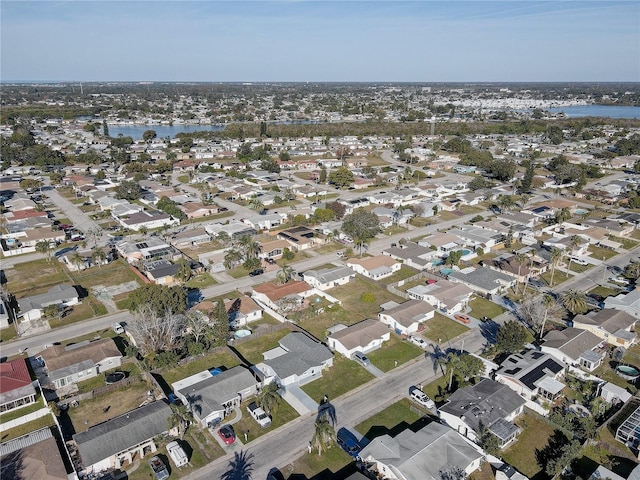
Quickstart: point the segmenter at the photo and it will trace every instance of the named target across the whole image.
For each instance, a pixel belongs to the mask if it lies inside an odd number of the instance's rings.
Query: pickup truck
[[[166,466],[158,456],[154,456],[149,460],[149,464],[156,480],[165,480],[169,478],[169,473]]]
[[[247,409],[251,415],[261,427],[268,427],[271,423],[271,419],[262,408],[258,406],[256,402],[251,402],[247,407]]]

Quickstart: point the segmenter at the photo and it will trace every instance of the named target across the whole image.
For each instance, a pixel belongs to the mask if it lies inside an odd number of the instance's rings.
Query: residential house
[[[288,242],[290,247],[293,251],[300,251],[308,249],[320,244],[325,243],[325,236],[316,231],[304,226],[298,226],[283,230],[277,233],[278,238],[282,239]]]
[[[263,311],[257,303],[250,297],[246,295],[242,295],[235,299],[225,300],[224,305],[229,317],[229,323],[232,328],[244,327],[250,323],[261,319]]]
[[[135,231],[139,231],[144,228],[149,230],[166,226],[175,226],[180,224],[180,220],[172,217],[172,216],[162,212],[156,212],[142,211],[130,215],[127,217],[118,217],[117,220],[124,228],[130,229]]]
[[[59,389],[96,376],[108,370],[114,369],[120,366],[122,362],[122,356],[112,338],[104,338],[92,342],[86,341],[66,346],[62,345],[54,345],[39,353],[36,358],[44,368],[39,379],[42,386],[52,385],[54,389]]]
[[[257,215],[243,220],[244,223],[249,226],[253,229],[257,231],[265,230],[269,230],[282,224],[286,222],[287,218],[287,214],[273,213],[271,214],[261,215]]]
[[[602,362],[606,354],[602,348],[603,340],[590,331],[574,328],[568,328],[563,330],[554,330],[547,333],[544,338],[544,341],[541,347],[542,352],[547,353],[564,363],[573,366],[579,366],[589,371],[595,370]]]
[[[512,276],[484,267],[480,267],[473,269],[466,269],[463,271],[457,271],[455,270],[448,274],[449,280],[465,284],[478,293],[486,296],[491,295],[496,295],[511,287],[516,283],[516,279]]]
[[[379,255],[374,257],[354,258],[347,259],[345,263],[350,268],[357,273],[369,278],[376,280],[388,277],[400,269],[402,265],[394,259],[385,255]]]
[[[239,365],[223,371],[215,370],[210,371],[206,370],[172,384],[172,389],[183,404],[189,407],[195,419],[203,428],[218,420],[222,419],[240,406],[241,402],[257,393],[260,383],[256,378],[253,372],[245,367]]]
[[[589,331],[613,346],[621,346],[627,349],[637,341],[637,337],[634,328],[637,321],[637,318],[623,311],[605,308],[596,312],[590,312],[585,315],[576,315],[573,321],[573,327]]]
[[[516,278],[517,282],[525,282],[531,275],[531,271],[529,268],[529,259],[525,256],[522,263],[518,263],[518,257],[512,253],[505,253],[496,257],[481,261],[481,265],[496,271],[510,275]]]
[[[456,236],[459,240],[455,242],[462,244],[472,250],[477,250],[486,253],[503,241],[504,236],[501,234],[477,227],[461,227],[463,228],[452,229],[447,232],[447,234]]]
[[[430,267],[432,258],[437,255],[435,251],[425,246],[423,246],[413,242],[407,242],[398,246],[385,249],[382,253],[391,257],[407,266],[419,270],[423,270]]]
[[[180,205],[180,210],[185,214],[188,219],[201,218],[207,216],[214,215],[219,213],[219,207],[216,205],[205,205],[201,202],[188,202]]]
[[[508,386],[488,378],[483,378],[479,383],[458,389],[451,395],[446,403],[437,410],[441,421],[474,442],[478,443],[478,435],[484,427],[498,438],[501,449],[515,440],[521,429],[512,422],[523,412],[526,401]]]
[[[81,474],[87,475],[115,469],[120,469],[124,466],[133,463],[134,459],[140,459],[148,453],[156,452],[158,448],[155,439],[169,430],[168,419],[172,415],[172,411],[168,404],[161,401],[155,401],[93,426],[87,430],[73,435],[73,439],[77,447],[81,462]]]
[[[46,293],[18,299],[18,306],[19,310],[18,317],[22,317],[24,321],[30,321],[39,319],[43,316],[45,308],[49,306],[56,306],[60,309],[78,304],[79,298],[77,291],[73,286],[66,284],[59,284],[49,289]]]
[[[269,282],[253,287],[252,296],[257,302],[277,311],[283,310],[286,311],[302,305],[305,298],[313,293],[312,287],[304,281],[291,281],[281,285],[271,282]]]
[[[52,433],[52,428],[43,428],[0,444],[0,455],[1,475],[4,480],[69,480],[76,477],[68,474],[58,443]]]
[[[25,362],[24,358],[18,358],[0,363],[0,413],[2,413],[36,403],[36,393],[37,393]]]
[[[196,228],[187,230],[177,233],[171,237],[171,244],[179,248],[191,247],[205,243],[211,241],[211,237],[204,228]]]
[[[640,287],[637,288],[627,293],[621,293],[614,297],[607,297],[604,302],[604,309],[611,309],[620,310],[625,312],[636,318],[640,318]]]
[[[366,353],[381,347],[384,342],[390,340],[390,329],[377,320],[373,319],[368,319],[349,326],[342,325],[340,329],[333,328],[333,332],[327,338],[327,345],[333,350],[341,354],[347,358],[351,358],[356,351]]]
[[[437,255],[441,255],[449,253],[451,251],[456,251],[461,249],[464,245],[463,241],[459,236],[448,233],[439,232],[422,239],[418,244],[429,248],[430,247],[435,251]]]
[[[285,240],[277,239],[273,239],[275,240],[265,241],[260,243],[261,247],[261,250],[258,254],[258,258],[265,259],[277,259],[281,258],[285,248],[291,249],[289,243]]]
[[[481,449],[454,430],[437,422],[431,422],[416,432],[407,428],[393,438],[387,434],[375,438],[360,451],[359,456],[364,463],[365,469],[377,478],[388,480],[434,480],[442,478],[442,473],[454,469],[464,472],[465,477],[478,470],[484,459],[484,455]]]
[[[279,346],[263,353],[264,361],[255,367],[264,375],[265,383],[269,383],[273,381],[282,386],[295,385],[300,385],[321,377],[323,370],[332,366],[333,362],[333,355],[327,347],[304,333],[295,331],[288,334],[280,340]]]
[[[347,284],[351,279],[355,278],[355,272],[348,267],[344,266],[340,266],[332,268],[326,268],[318,270],[306,270],[303,275],[303,280],[311,286],[322,291],[328,290],[337,286]]]
[[[422,324],[435,316],[435,309],[428,303],[418,300],[409,300],[389,309],[381,311],[378,315],[380,321],[391,328],[397,333],[403,335],[409,335],[418,331],[422,328]]]
[[[495,380],[508,386],[520,395],[529,400],[539,397],[549,401],[554,401],[561,393],[565,386],[560,380],[566,365],[549,354],[534,350],[527,351],[510,355],[501,365],[495,374]]]
[[[418,285],[407,290],[407,294],[413,299],[424,301],[428,303],[438,310],[451,314],[464,311],[470,300],[473,290],[465,285],[460,283],[456,283],[443,279],[438,279],[440,280],[429,282],[423,285]]]
[[[152,283],[163,285],[172,285],[177,282],[177,277],[180,267],[178,264],[173,264],[165,259],[161,259],[148,262],[145,263],[143,268],[144,274]]]
[[[204,226],[205,230],[213,237],[218,237],[219,234],[223,232],[231,239],[236,239],[246,235],[254,235],[257,233],[255,229],[244,223],[237,221],[232,221],[226,224],[218,223],[208,224]]]
[[[604,399],[608,403],[626,403],[633,395],[623,388],[610,382],[602,382],[598,388],[599,396]]]

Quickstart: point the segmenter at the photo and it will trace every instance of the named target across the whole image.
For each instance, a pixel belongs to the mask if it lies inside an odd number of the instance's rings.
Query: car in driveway
[[[409,389],[409,395],[410,399],[422,406],[428,409],[432,409],[435,408],[435,404],[432,399],[429,398],[421,389],[416,386],[411,386]]]
[[[342,449],[348,454],[353,457],[357,457],[361,449],[358,441],[354,434],[346,428],[343,427],[338,430],[336,434],[336,438],[337,442]]]
[[[115,333],[119,335],[125,333],[125,331],[121,323],[117,322],[112,324],[112,329]]]
[[[466,324],[470,323],[470,319],[467,315],[463,314],[455,314],[454,317],[457,320],[461,322]]]
[[[589,264],[587,261],[580,257],[576,256],[571,256],[570,259],[573,263],[584,266],[589,265]]]
[[[218,434],[224,444],[228,445],[232,445],[235,441],[236,436],[232,426],[230,425],[224,425],[218,430]]]
[[[252,402],[247,406],[247,410],[260,426],[264,428],[267,427],[271,424],[271,419],[262,408],[258,406],[256,402]]]
[[[361,351],[357,351],[353,353],[352,358],[355,361],[363,366],[365,366],[370,365],[370,361],[366,355],[362,352]]]
[[[409,336],[408,338],[410,342],[419,347],[425,350],[428,348],[428,344],[423,338],[416,336]]]
[[[249,273],[249,276],[253,276],[252,277],[261,275],[265,272],[264,271],[262,268],[258,268],[253,270]]]

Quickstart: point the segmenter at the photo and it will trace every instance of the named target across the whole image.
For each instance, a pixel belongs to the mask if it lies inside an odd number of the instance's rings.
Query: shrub
[[[374,294],[370,292],[365,292],[361,294],[360,300],[365,303],[371,303],[375,302],[375,294]]]

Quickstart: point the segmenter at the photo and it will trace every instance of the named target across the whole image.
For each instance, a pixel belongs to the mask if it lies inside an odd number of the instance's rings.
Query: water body
[[[620,119],[624,118],[633,119],[640,119],[640,107],[634,106],[616,106],[594,105],[582,105],[578,106],[574,106],[556,107],[548,108],[548,111],[555,113],[564,112],[569,118],[590,117],[604,117]]]
[[[158,138],[175,137],[177,133],[208,131],[219,131],[225,129],[224,125],[189,125],[180,124],[176,125],[108,125],[109,133],[110,137],[116,137],[120,134],[131,137],[135,140],[141,139],[144,132],[148,130],[154,130]]]

